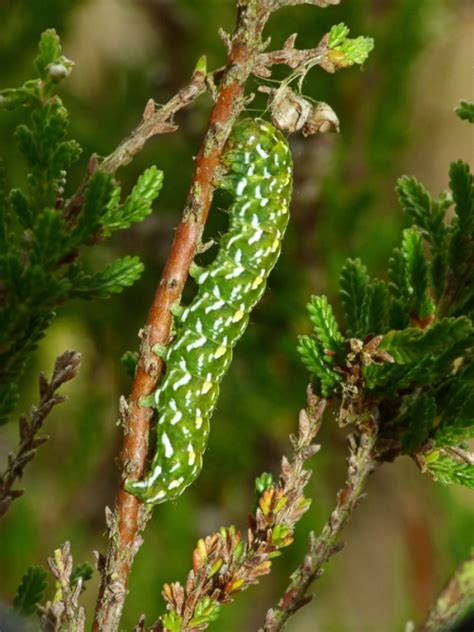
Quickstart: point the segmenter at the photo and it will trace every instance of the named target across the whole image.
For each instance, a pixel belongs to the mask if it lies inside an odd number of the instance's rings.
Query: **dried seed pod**
[[[305,137],[316,133],[339,132],[339,120],[333,109],[326,103],[321,102],[317,102],[313,107],[302,129],[302,132]]]
[[[261,87],[260,91],[268,93],[269,97],[268,103],[271,113],[273,124],[279,129],[287,133],[293,133],[301,130],[310,116],[312,107],[310,102],[300,95],[296,94],[292,89],[287,86],[283,86],[275,90],[265,87]]]

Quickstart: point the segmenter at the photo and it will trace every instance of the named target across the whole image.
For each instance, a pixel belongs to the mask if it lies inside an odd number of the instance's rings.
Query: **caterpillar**
[[[198,286],[197,295],[177,318],[176,337],[162,354],[167,370],[153,397],[158,416],[156,449],[148,475],[141,481],[126,480],[125,489],[147,503],[156,504],[177,498],[199,475],[210,429],[210,418],[218,400],[219,384],[231,363],[233,348],[246,329],[251,311],[265,291],[266,281],[280,254],[282,240],[288,223],[292,184],[292,160],[286,138],[269,123],[261,119],[245,119],[235,127],[227,143],[222,160],[227,170],[216,185],[230,192],[235,197],[231,206],[228,232],[221,238],[217,255],[206,269],[193,265],[190,271]]]

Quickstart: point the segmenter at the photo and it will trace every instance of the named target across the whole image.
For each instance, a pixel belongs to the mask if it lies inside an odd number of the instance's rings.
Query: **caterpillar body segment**
[[[220,382],[230,366],[234,347],[247,326],[250,313],[265,291],[266,281],[280,254],[282,240],[288,223],[292,184],[292,159],[286,139],[270,124],[262,120],[246,119],[237,125],[229,140],[222,160],[228,171],[219,181],[218,186],[228,190],[235,197],[230,209],[229,229],[220,241],[218,254],[207,268],[193,267],[193,276],[199,287],[193,302],[177,317],[176,336],[165,353],[166,373],[155,394],[155,404],[158,414],[157,445],[148,475],[141,481],[126,481],[125,489],[147,503],[154,504],[177,498],[199,475],[209,434],[210,419],[217,402]]]

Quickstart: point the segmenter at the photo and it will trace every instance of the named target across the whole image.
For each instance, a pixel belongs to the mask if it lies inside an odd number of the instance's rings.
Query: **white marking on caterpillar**
[[[193,342],[188,344],[186,347],[186,351],[190,351],[195,348],[198,348],[206,344],[207,338],[204,336],[202,336]]]
[[[163,432],[161,439],[162,443],[165,448],[165,456],[170,459],[172,455],[173,457],[174,451],[168,436],[166,432]]]
[[[168,488],[169,489],[173,489],[179,487],[184,480],[184,477],[179,477],[179,478],[174,480],[169,483]]]
[[[183,376],[183,377],[172,385],[172,387],[174,391],[178,390],[181,386],[183,386],[187,384],[191,381],[192,377],[189,373],[184,375]]]
[[[181,420],[183,416],[182,412],[178,410],[172,418],[171,417],[170,423],[171,425],[175,425],[177,423]]]

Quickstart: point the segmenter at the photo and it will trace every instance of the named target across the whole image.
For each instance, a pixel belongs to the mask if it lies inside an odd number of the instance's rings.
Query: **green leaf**
[[[41,163],[41,157],[38,151],[34,136],[32,130],[25,125],[22,124],[17,126],[14,135],[20,150],[31,169]]]
[[[440,420],[434,435],[437,447],[455,445],[474,437],[474,377],[468,373],[474,366],[474,360],[464,368],[457,371],[451,376],[447,378],[437,394]],[[449,376],[450,372],[445,370],[444,375]]]
[[[419,320],[424,319],[434,312],[434,306],[427,295],[428,283],[428,264],[423,251],[423,244],[421,236],[417,229],[413,227],[403,232],[402,255],[404,259],[410,298],[409,306],[411,311],[416,315]]]
[[[450,176],[450,186],[455,204],[455,212],[459,219],[459,230],[466,238],[474,227],[474,195],[473,178],[468,164],[462,161],[451,162],[449,174]]]
[[[389,260],[388,271],[388,275],[390,280],[389,284],[389,288],[392,295],[395,298],[408,310],[408,302],[410,291],[407,278],[405,258],[401,250],[396,248]]]
[[[330,357],[325,354],[319,342],[316,338],[311,338],[308,336],[299,336],[298,341],[297,350],[300,355],[303,362],[311,373],[317,377],[320,382],[322,396],[328,397],[333,394],[334,389],[341,380],[341,376],[330,367]]]
[[[462,100],[459,104],[455,110],[456,113],[460,119],[465,120],[471,123],[474,123],[474,103]]]
[[[391,396],[401,390],[424,385],[432,381],[432,358],[426,357],[418,361],[402,365],[385,363],[381,366],[373,364],[362,368],[362,372],[367,388],[376,392],[379,397],[386,396]]]
[[[350,30],[344,23],[340,23],[332,27],[329,33],[328,44],[329,48],[334,48],[344,42],[349,34]]]
[[[428,192],[422,184],[417,181],[415,177],[403,176],[397,181],[396,190],[401,207],[413,223],[422,228],[427,229],[431,215],[431,198]]]
[[[56,210],[46,208],[37,218],[33,228],[32,235],[33,236],[30,248],[30,261],[31,265],[38,265],[45,269],[47,269],[55,265],[64,254],[64,247],[67,239],[65,226],[63,216]]]
[[[255,479],[255,487],[257,498],[260,498],[265,491],[270,488],[273,484],[273,478],[271,474],[265,472]]]
[[[111,175],[99,170],[93,175],[86,192],[85,197],[85,202],[77,225],[73,233],[72,240],[75,245],[79,245],[85,242],[92,236],[98,233],[101,227],[103,218],[107,214],[110,204],[114,197],[116,189]]]
[[[332,27],[329,33],[328,40],[328,48],[339,53],[337,57],[332,56],[330,52],[328,54],[329,59],[334,62],[337,67],[346,67],[355,64],[363,64],[366,60],[374,47],[374,39],[361,36],[354,39],[348,39],[349,29],[343,22]]]
[[[31,566],[24,574],[13,602],[13,607],[16,612],[22,616],[28,616],[35,613],[37,605],[42,599],[43,594],[47,586],[46,578],[47,574],[43,568],[38,566]]]
[[[399,365],[418,362],[430,356],[435,357],[445,353],[458,342],[466,340],[467,344],[471,343],[474,330],[472,323],[467,317],[462,316],[457,318],[446,318],[434,324],[424,331],[416,328],[410,328],[400,331],[391,331],[386,334],[381,344],[381,348],[389,353]]]
[[[445,455],[441,454],[439,450],[435,450],[424,455],[426,464],[432,475],[440,482],[445,485],[455,483],[463,485],[470,489],[474,489],[474,466],[466,463],[461,463]]]
[[[345,55],[344,66],[350,66],[354,64],[362,65],[367,59],[374,46],[374,42],[373,38],[361,36],[354,39],[348,39],[336,49]]]
[[[447,210],[452,202],[446,194],[441,194],[436,200],[432,200],[425,188],[414,178],[404,176],[398,180],[396,189],[401,207],[412,222],[421,229],[422,235],[430,242],[432,256],[436,261],[435,276],[438,288],[443,284],[446,270],[446,252],[447,248],[446,239],[447,230],[444,221]]]
[[[0,90],[0,108],[8,111],[16,109],[22,106],[33,105],[38,102],[38,84],[37,80],[32,80],[25,82],[20,88],[9,88]]]
[[[70,581],[71,587],[78,583],[79,580],[82,579],[83,585],[82,590],[84,590],[85,584],[88,581],[92,578],[94,570],[90,564],[87,563],[77,564],[73,570],[70,577]]]
[[[214,621],[218,618],[221,606],[218,602],[205,595],[198,602],[194,610],[192,619],[188,622],[191,627],[208,624]]]
[[[12,189],[9,196],[9,202],[10,202],[12,211],[14,215],[23,227],[27,229],[32,227],[35,218],[26,195],[19,189]]]
[[[48,29],[42,33],[39,45],[39,52],[34,62],[34,66],[40,78],[44,80],[49,79],[49,71],[48,66],[56,62],[60,59],[62,51],[59,37],[54,29]]]
[[[324,349],[335,352],[341,349],[341,344],[345,340],[341,334],[331,306],[328,301],[326,296],[312,296],[307,306],[311,321],[314,327],[315,334]]]
[[[134,257],[126,256],[109,264],[100,272],[91,275],[87,275],[76,269],[75,274],[71,277],[72,287],[70,291],[70,297],[79,298],[90,300],[97,298],[107,298],[113,293],[120,293],[124,288],[132,285],[142,274],[144,267],[142,263],[138,257]]]
[[[162,620],[163,624],[168,632],[182,632],[182,618],[173,610],[163,615]]]
[[[124,368],[126,373],[128,377],[133,378],[135,373],[136,367],[138,362],[139,354],[137,351],[131,351],[129,350],[124,353],[121,358],[121,363]]]
[[[397,420],[397,425],[400,426],[402,434],[402,449],[405,454],[412,454],[421,448],[428,440],[431,428],[436,415],[436,402],[433,397],[425,393],[421,393],[420,395],[412,397],[405,397],[403,403],[404,411]]]
[[[122,207],[118,206],[115,196],[109,210],[103,220],[104,229],[108,232],[127,228],[131,224],[142,220],[151,213],[153,201],[157,198],[163,182],[163,172],[153,166],[148,169],[139,177],[135,186]]]
[[[359,259],[352,260],[348,259],[341,271],[340,284],[340,294],[344,309],[347,333],[351,335],[360,330],[362,325],[361,320],[362,306],[369,282],[369,276],[367,273],[366,268]]]
[[[386,283],[381,280],[373,280],[367,287],[361,310],[360,327],[356,333],[356,337],[363,338],[369,334],[380,334],[385,333],[387,326],[388,302],[389,298]]]

